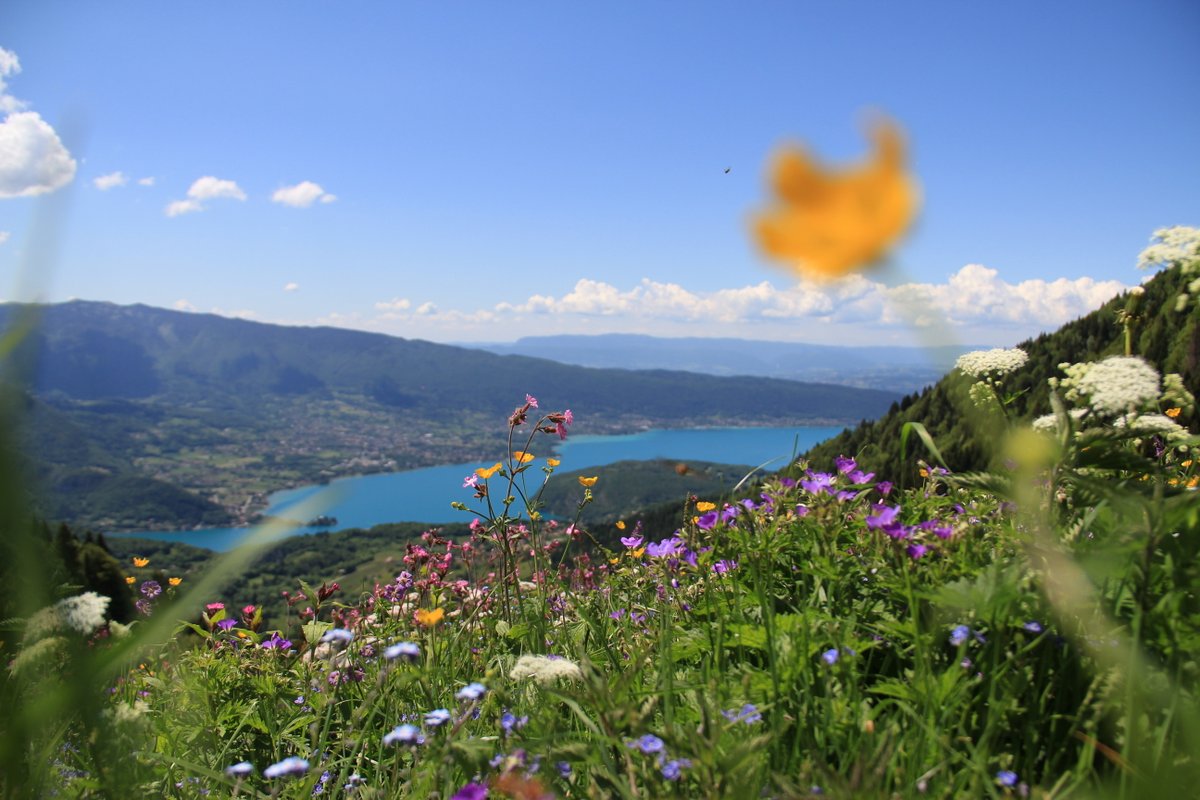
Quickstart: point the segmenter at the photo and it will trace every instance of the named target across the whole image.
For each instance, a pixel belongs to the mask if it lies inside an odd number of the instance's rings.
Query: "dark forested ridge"
[[[9,362],[10,374],[22,379],[26,415],[20,425],[29,474],[43,515],[101,529],[189,526],[251,521],[271,490],[335,477],[492,457],[503,444],[504,420],[529,392],[547,407],[573,409],[576,433],[608,433],[691,425],[826,424],[879,415],[897,395],[881,391],[754,377],[730,378],[663,370],[589,369],[526,356],[501,356],[470,349],[342,329],[288,327],[146,307],[77,301],[45,306],[0,305],[0,325],[30,324]]]
[[[820,468],[828,467],[839,454],[855,455],[862,466],[878,473],[880,479],[902,480],[914,474],[917,459],[929,457],[915,436],[910,437],[905,458],[901,456],[901,431],[906,422],[921,422],[933,437],[951,470],[970,471],[986,468],[995,455],[986,441],[969,421],[967,391],[972,381],[956,371],[922,392],[906,396],[878,420],[861,422],[858,426],[812,448],[806,457]],[[1058,330],[1016,345],[1028,353],[1028,364],[1006,379],[1006,388],[1018,394],[1009,409],[1015,417],[1029,419],[1050,412],[1048,378],[1063,377],[1058,364],[1091,361],[1125,353],[1124,327],[1118,320],[1118,312],[1126,306],[1129,295],[1121,295],[1090,314],[1069,323]],[[1192,302],[1184,312],[1176,312],[1176,298],[1186,290],[1187,277],[1177,268],[1163,271],[1143,286],[1145,291],[1139,302],[1139,318],[1133,328],[1132,351],[1156,366],[1161,373],[1179,373],[1192,394],[1200,393],[1200,306]]]

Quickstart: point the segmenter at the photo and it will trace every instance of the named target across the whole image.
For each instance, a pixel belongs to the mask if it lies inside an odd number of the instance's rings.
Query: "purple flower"
[[[299,776],[305,774],[309,768],[309,762],[304,759],[295,756],[291,756],[270,766],[263,770],[263,776],[269,779],[286,776]]]
[[[223,619],[215,625],[223,631],[228,631],[237,625],[237,621],[234,619]]]
[[[827,491],[832,485],[834,479],[833,475],[826,473],[815,473],[808,471],[809,480],[801,480],[800,485],[806,491],[812,494],[818,494]]]
[[[1018,777],[1017,773],[1010,770],[999,770],[996,775],[996,779],[999,784],[1006,787],[1012,787],[1017,783]]]
[[[809,509],[805,504],[800,504],[796,506],[795,511],[796,516],[801,517],[807,516],[809,513]]]
[[[459,789],[451,798],[451,800],[484,800],[488,794],[488,789],[485,785],[478,783],[470,782]]]
[[[463,701],[474,701],[479,699],[484,695],[487,690],[483,684],[477,682],[473,682],[462,688],[456,695],[456,699]]]
[[[148,616],[152,614],[152,606],[149,600],[145,598],[139,598],[134,604],[137,610],[142,614]]]
[[[949,639],[950,643],[956,647],[964,643],[968,638],[971,630],[965,625],[957,625],[951,632]]]
[[[417,644],[410,642],[400,642],[385,649],[383,655],[389,661],[398,659],[402,659],[411,662],[416,662],[420,657],[420,649]]]
[[[857,469],[857,465],[854,459],[839,455],[835,460],[836,467],[839,473],[843,474],[847,474]]]
[[[640,750],[644,753],[649,754],[660,752],[664,749],[664,742],[658,737],[652,734],[646,734],[638,739],[627,742],[627,747]]]
[[[730,523],[734,522],[741,511],[737,506],[731,505],[725,505],[720,512],[720,518],[723,522]]]
[[[151,580],[147,580],[142,583],[140,587],[141,592],[147,599],[153,599],[162,593],[161,585],[157,581]]]
[[[698,517],[696,523],[699,528],[703,530],[710,530],[716,525],[719,518],[717,511],[713,510]]]
[[[661,773],[664,779],[671,781],[678,780],[681,775],[680,770],[691,766],[691,761],[685,758],[673,759],[665,762],[661,767]]]
[[[556,768],[561,778],[568,778],[572,773],[571,765],[566,761],[560,761],[556,763]]]
[[[610,618],[620,621],[624,617],[626,609],[622,608],[609,613]]]
[[[891,507],[880,504],[873,504],[871,507],[873,513],[865,518],[866,526],[870,529],[884,529],[893,525],[900,510],[899,506]]]
[[[449,710],[444,708],[441,708],[428,712],[424,716],[424,721],[427,726],[432,727],[438,727],[451,720],[451,715]]]
[[[1024,630],[1035,634],[1039,634],[1043,631],[1043,627],[1038,621],[1028,621],[1023,626]]]
[[[839,652],[837,648],[832,648],[822,653],[821,657],[825,662],[827,664],[832,666],[839,660]]]
[[[634,549],[640,546],[643,542],[643,537],[639,535],[637,536],[621,537],[620,540],[625,547],[630,549]]]
[[[723,710],[721,713],[726,719],[733,723],[742,722],[748,724],[760,722],[762,718],[754,705],[747,703],[739,710]]]
[[[893,484],[888,481],[881,481],[876,484],[876,488],[882,497],[887,497],[893,489]]]
[[[506,733],[523,728],[528,723],[528,716],[517,717],[509,711],[505,711],[500,718],[500,726]]]
[[[395,745],[416,746],[424,743],[425,739],[417,727],[407,723],[398,726],[384,736],[382,741],[384,745]]]
[[[875,473],[864,473],[860,470],[855,470],[847,476],[850,481],[856,485],[860,485],[868,483],[875,477]]]
[[[926,545],[918,543],[912,543],[907,548],[907,554],[914,560],[918,560],[923,556],[924,556],[928,549]]]
[[[646,550],[647,554],[653,557],[667,557],[675,555],[679,552],[679,548],[683,544],[682,540],[677,537],[673,537],[669,539],[664,539],[659,542],[647,545]]]
[[[263,649],[271,649],[283,651],[289,650],[292,646],[292,642],[280,636],[278,632],[273,632],[270,637],[263,641],[260,646]]]

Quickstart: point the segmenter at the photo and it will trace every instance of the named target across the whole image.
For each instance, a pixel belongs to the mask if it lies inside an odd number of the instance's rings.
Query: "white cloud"
[[[0,198],[34,196],[52,192],[71,182],[75,175],[76,163],[62,143],[54,129],[35,112],[23,110],[27,104],[7,93],[7,78],[21,71],[19,60],[13,52],[0,47],[0,113],[7,114],[0,126]]]
[[[128,178],[120,170],[112,173],[97,177],[93,181],[96,188],[102,191],[106,191],[112,188],[122,186],[128,182]]]
[[[968,264],[942,283],[911,283],[893,286],[857,274],[832,283],[798,283],[780,288],[767,281],[753,285],[708,291],[692,291],[680,285],[645,279],[628,289],[585,278],[561,296],[536,294],[521,302],[496,304],[492,309],[440,309],[428,302],[414,309],[406,298],[375,303],[376,317],[345,323],[349,326],[454,341],[477,339],[507,340],[517,331],[522,335],[570,332],[644,332],[673,336],[722,336],[857,344],[880,343],[913,343],[913,328],[940,331],[966,343],[1010,345],[1040,332],[1051,330],[1100,306],[1103,302],[1130,287],[1116,281],[1097,281],[1091,278],[1005,282],[994,268]]]
[[[411,308],[411,303],[408,299],[396,297],[389,301],[375,302],[374,307],[379,310],[386,311],[403,311]]]
[[[168,217],[173,217],[188,213],[203,211],[203,207],[198,201],[192,200],[180,200],[178,201],[173,201],[167,205],[165,212]]]
[[[196,311],[196,307],[192,303],[185,299],[180,299],[174,302],[173,306],[176,310],[192,312]]]
[[[298,184],[281,188],[275,191],[272,196],[272,202],[299,208],[305,208],[310,206],[318,200],[322,203],[328,203],[336,201],[336,196],[328,193],[318,184],[310,181],[304,181]]]
[[[211,176],[205,176],[194,181],[187,193],[187,200],[171,201],[164,211],[169,218],[187,213],[203,211],[205,207],[202,201],[225,198],[246,201],[246,195],[235,181],[222,179]]]
[[[8,231],[0,231],[0,245],[6,243],[9,239],[12,234]]]
[[[234,181],[221,179],[211,176],[204,176],[194,181],[187,193],[188,198],[198,200],[208,200],[220,198],[229,198],[244,201],[246,196],[242,189]]]
[[[257,313],[251,310],[242,309],[240,310],[226,311],[218,307],[212,307],[211,313],[221,316],[234,318],[251,320],[257,318]]]
[[[153,186],[155,183],[155,177],[151,176],[138,179],[137,183],[142,186],[149,187]]]
[[[300,287],[298,283],[294,282],[289,282],[283,287],[283,291],[288,292],[292,292],[297,291]]]

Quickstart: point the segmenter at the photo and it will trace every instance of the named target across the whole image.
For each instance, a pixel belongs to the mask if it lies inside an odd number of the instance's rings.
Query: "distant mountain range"
[[[542,400],[542,408],[571,408],[577,418],[574,432],[609,433],[663,426],[851,423],[883,413],[900,393],[758,377],[719,377],[682,371],[584,368],[551,361],[340,329],[288,327],[147,307],[76,301],[46,306],[0,305],[0,326],[31,325],[3,368],[22,384],[25,413],[18,429],[42,510],[49,518],[102,528],[173,527],[248,519],[271,490],[343,475],[493,458],[504,448],[505,419],[529,392]]]
[[[499,354],[534,356],[564,363],[599,368],[658,369],[682,370],[716,376],[754,376],[827,383],[897,392],[911,392],[936,382],[952,368],[958,356],[979,347],[959,346],[928,348],[889,346],[838,346],[722,338],[664,338],[633,334],[528,336],[511,343],[480,343],[463,345]]]

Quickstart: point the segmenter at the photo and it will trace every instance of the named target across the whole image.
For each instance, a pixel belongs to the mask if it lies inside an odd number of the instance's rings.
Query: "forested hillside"
[[[901,453],[902,428],[910,421],[925,425],[952,471],[971,471],[985,468],[996,456],[992,441],[985,438],[989,432],[969,423],[971,402],[967,394],[972,380],[955,370],[932,387],[896,402],[885,416],[862,424],[812,448],[806,456],[812,463],[826,467],[840,454],[854,455],[864,468],[877,472],[879,478],[896,481],[911,480],[919,460],[930,457],[915,435],[909,437],[905,455]],[[1050,412],[1048,378],[1062,376],[1059,364],[1091,361],[1125,352],[1125,327],[1119,316],[1131,301],[1128,294],[1115,298],[1096,311],[1070,323],[1056,331],[1016,345],[1029,354],[1028,363],[1006,379],[1005,387],[1015,395],[1007,409],[1014,418],[1029,419]],[[1132,354],[1145,358],[1163,373],[1179,373],[1193,395],[1200,389],[1200,306],[1190,302],[1185,311],[1176,311],[1177,298],[1186,292],[1191,277],[1174,268],[1160,273],[1144,285],[1144,293],[1137,301],[1130,339]]]

